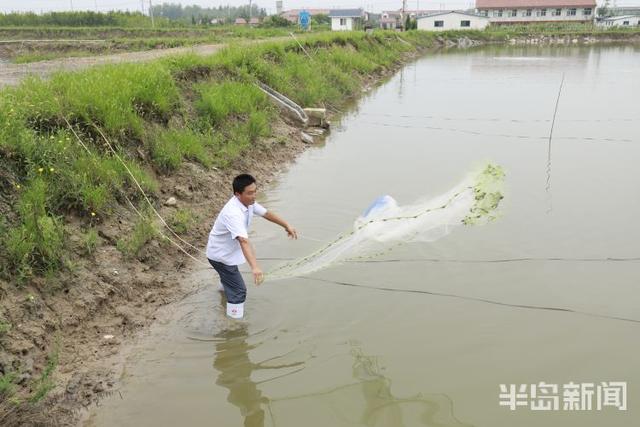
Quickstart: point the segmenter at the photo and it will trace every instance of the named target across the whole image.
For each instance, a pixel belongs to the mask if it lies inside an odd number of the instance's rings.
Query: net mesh
[[[350,261],[374,258],[391,250],[396,246],[411,242],[433,242],[449,234],[457,227],[479,225],[496,219],[500,202],[503,198],[504,173],[501,167],[493,164],[487,164],[481,170],[468,175],[461,183],[442,195],[406,206],[399,206],[391,196],[381,196],[356,220],[352,229],[340,235],[333,240],[309,255],[278,266],[266,275],[267,281],[301,276],[324,269],[330,266]]]

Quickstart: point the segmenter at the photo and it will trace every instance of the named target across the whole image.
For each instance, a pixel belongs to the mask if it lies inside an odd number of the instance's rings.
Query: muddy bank
[[[73,425],[81,408],[95,403],[111,392],[122,366],[123,349],[147,326],[158,319],[155,313],[158,307],[183,299],[191,290],[183,280],[194,261],[163,239],[150,240],[132,261],[122,256],[117,243],[132,232],[137,216],[127,204],[118,204],[108,217],[95,217],[96,240],[89,249],[80,232],[82,220],[71,216],[66,219],[66,246],[72,255],[67,269],[49,276],[37,276],[18,286],[14,283],[2,282],[2,323],[7,326],[1,335],[0,374],[11,381],[0,405],[0,422],[4,425],[52,425]],[[230,194],[229,183],[235,174],[250,171],[264,187],[301,152],[311,145],[302,142],[301,126],[280,114],[272,124],[270,136],[259,139],[241,156],[225,167],[205,167],[196,162],[186,161],[173,174],[156,174],[158,189],[155,199],[160,215],[170,219],[181,208],[192,212],[193,219],[181,238],[203,248],[213,219]],[[426,51],[420,48],[403,53],[400,59],[360,80],[361,90],[383,80],[408,61]],[[10,220],[15,214],[11,210],[11,198],[3,194],[2,211]],[[25,396],[29,400],[16,405],[9,392],[15,397]],[[194,73],[187,77],[197,81],[211,76]],[[149,154],[138,149],[139,161],[146,162]],[[355,96],[336,101],[338,109]],[[4,176],[4,183],[13,182],[16,177]],[[193,251],[194,256],[204,259]]]

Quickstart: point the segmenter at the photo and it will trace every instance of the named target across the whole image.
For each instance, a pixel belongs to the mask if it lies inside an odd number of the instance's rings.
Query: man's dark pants
[[[231,304],[240,304],[245,302],[246,296],[246,286],[237,266],[231,266],[215,261],[209,259],[208,261],[220,276],[220,280],[224,288],[227,301]]]

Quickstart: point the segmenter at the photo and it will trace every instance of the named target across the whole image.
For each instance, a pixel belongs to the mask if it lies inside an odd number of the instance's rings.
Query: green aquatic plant
[[[473,189],[475,201],[468,214],[461,222],[466,225],[472,225],[477,224],[481,221],[490,221],[495,219],[498,207],[501,201],[504,197],[503,190],[505,174],[501,166],[488,164],[477,177]]]

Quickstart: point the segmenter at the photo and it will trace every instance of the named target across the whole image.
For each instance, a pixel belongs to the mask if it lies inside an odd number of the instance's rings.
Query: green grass
[[[21,54],[14,56],[12,62],[19,64],[23,64],[35,62],[44,61],[65,57],[66,58],[75,57],[90,56],[92,51],[86,50],[70,50],[72,51],[56,52],[37,52],[39,51]]]
[[[187,232],[195,223],[196,219],[192,211],[188,209],[178,209],[169,219],[169,223],[174,231],[178,234],[183,234]]]
[[[607,28],[597,26],[592,24],[570,23],[543,23],[541,24],[515,25],[510,25],[490,26],[483,32],[485,37],[498,38],[508,38],[522,36],[588,36],[621,39],[636,35],[640,35],[640,28],[636,27],[625,28],[621,27]]]
[[[186,161],[199,163],[205,168],[227,166],[261,139],[270,136],[277,110],[255,83],[264,82],[304,106],[335,104],[357,94],[362,81],[396,63],[404,53],[434,43],[435,35],[409,31],[401,36],[392,32],[377,32],[371,35],[360,33],[322,33],[299,38],[310,59],[293,39],[248,46],[232,46],[213,56],[182,55],[146,63],[101,66],[79,72],[58,74],[47,80],[32,78],[15,87],[0,91],[0,165],[12,180],[0,190],[13,202],[13,213],[3,220],[7,232],[0,237],[0,258],[5,276],[28,278],[34,274],[48,274],[69,264],[65,224],[71,217],[80,218],[84,230],[108,219],[117,204],[141,200],[141,196],[127,170],[131,171],[152,199],[157,191],[156,173],[171,174]],[[137,222],[131,235],[118,243],[118,248],[128,257],[137,256],[146,243],[158,235],[149,220]],[[91,230],[84,238],[85,254],[90,255],[96,243]],[[102,130],[127,167],[123,166],[103,140],[98,130]]]
[[[10,323],[3,320],[0,320],[0,338],[7,334],[11,329],[12,325]]]
[[[182,164],[183,160],[191,160],[199,163],[206,167],[211,166],[212,162],[212,156],[210,148],[215,145],[215,137],[194,131],[190,129],[165,129],[147,136],[146,145],[151,155],[152,161],[159,171],[166,173],[174,171]]]
[[[97,247],[98,243],[98,232],[94,229],[90,229],[82,235],[82,247],[86,255],[90,255],[94,253]]]
[[[58,351],[57,348],[47,356],[47,362],[40,376],[31,382],[30,387],[31,391],[27,394],[16,395],[16,391],[18,387],[16,383],[20,371],[9,371],[0,376],[0,402],[4,401],[8,401],[14,404],[20,404],[26,402],[33,404],[37,403],[46,397],[51,390],[55,387],[55,383],[52,377],[54,372],[58,365]]]
[[[18,209],[22,220],[20,224],[10,230],[5,240],[6,250],[16,270],[30,266],[36,266],[45,270],[57,267],[60,261],[59,254],[63,245],[63,232],[60,218],[50,215],[48,207],[50,194],[45,180],[41,176],[33,179],[30,184],[22,193],[19,200]]]
[[[235,119],[246,119],[253,111],[268,109],[270,105],[267,96],[254,84],[243,82],[226,81],[221,83],[211,83],[198,85],[196,89],[201,97],[196,103],[196,107],[200,115],[209,121],[212,125],[221,125],[232,116]]]
[[[17,377],[17,373],[13,372],[8,372],[0,376],[0,397],[6,399],[11,397],[14,395],[16,386],[14,382]]]
[[[148,214],[138,218],[131,233],[126,237],[124,237],[117,242],[117,248],[125,257],[132,258],[137,257],[144,246],[150,241],[158,235],[158,231],[155,226],[150,216]]]
[[[31,403],[36,403],[40,401],[55,387],[55,383],[53,380],[52,375],[58,364],[58,351],[56,350],[48,356],[46,365],[40,377],[33,383],[33,391],[27,400]]]
[[[150,28],[101,27],[0,27],[0,39],[7,41],[16,40],[36,40],[26,43],[18,42],[5,45],[7,55],[14,63],[25,63],[71,57],[90,56],[191,46],[205,44],[217,44],[235,41],[265,39],[276,37],[288,37],[290,32],[300,32],[295,28],[291,29],[279,28],[248,28],[236,26],[194,27]],[[39,44],[37,40],[49,40]]]

